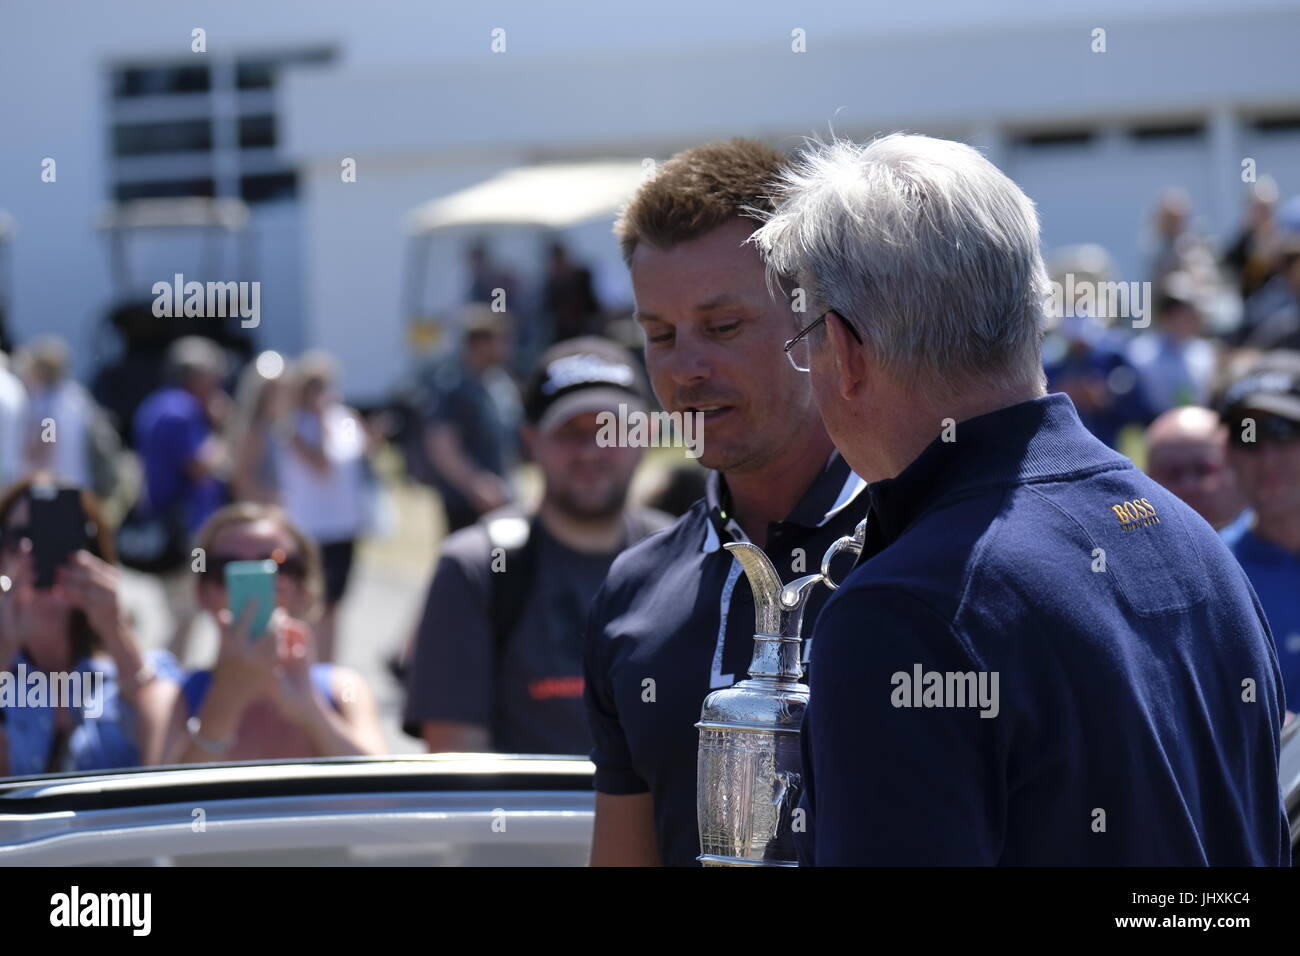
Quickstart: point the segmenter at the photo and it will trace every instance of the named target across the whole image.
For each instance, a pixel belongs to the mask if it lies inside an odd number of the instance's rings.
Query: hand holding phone
[[[228,607],[235,621],[240,621],[250,603],[254,606],[249,632],[250,640],[258,640],[266,634],[276,600],[276,577],[278,566],[274,560],[235,561],[226,564],[224,571]]]
[[[88,544],[87,517],[82,506],[80,490],[73,488],[57,488],[52,485],[33,485],[29,492],[29,536],[31,541],[34,566],[34,587],[41,590],[48,590],[53,586],[57,569],[68,561],[71,555]]]

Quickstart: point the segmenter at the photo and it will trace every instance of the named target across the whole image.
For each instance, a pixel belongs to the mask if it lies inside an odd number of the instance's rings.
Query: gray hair
[[[165,359],[166,374],[171,381],[178,383],[185,383],[196,374],[209,373],[221,376],[226,375],[227,363],[225,352],[212,340],[201,336],[191,335],[176,340],[168,348]]]
[[[890,134],[863,146],[847,140],[815,141],[783,173],[778,187],[784,200],[751,239],[764,254],[770,279],[787,276],[804,288],[807,295],[848,320],[882,367],[908,385],[926,387],[939,397],[948,397],[975,382],[1007,388],[1043,384],[1040,347],[1050,286],[1039,247],[1039,223],[1033,203],[1009,178],[968,145],[919,135]]]

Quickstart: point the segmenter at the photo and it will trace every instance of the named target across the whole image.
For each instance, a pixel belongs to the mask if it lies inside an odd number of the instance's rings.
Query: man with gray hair
[[[1034,204],[1007,177],[965,144],[896,134],[864,146],[843,141],[815,145],[786,173],[784,201],[754,237],[773,275],[793,279],[817,305],[814,319],[785,346],[794,365],[807,371],[826,430],[856,473],[871,482],[869,529],[862,558],[816,621],[810,705],[803,730],[807,831],[796,834],[802,862],[818,864],[1282,865],[1290,862],[1289,833],[1277,777],[1283,691],[1264,616],[1242,571],[1210,527],[1180,501],[1084,430],[1067,395],[1045,395],[1039,345],[1048,288]]]

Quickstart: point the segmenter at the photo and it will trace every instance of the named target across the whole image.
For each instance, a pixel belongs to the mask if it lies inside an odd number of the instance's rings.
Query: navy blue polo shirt
[[[807,826],[795,839],[803,864],[1210,865],[1285,865],[1290,859],[1288,828],[1277,777],[1283,689],[1264,614],[1241,568],[1211,528],[1188,507],[1083,429],[1068,396],[1054,394],[959,423],[952,442],[935,441],[896,478],[872,484],[870,528],[861,560],[823,609],[814,632],[818,656],[802,738]]]
[[[594,740],[595,790],[611,795],[652,793],[659,859],[666,865],[694,865],[700,851],[696,814],[697,722],[705,696],[746,677],[752,655],[755,620],[753,597],[739,564],[721,543],[745,538],[740,528],[727,514],[726,482],[714,471],[707,476],[706,496],[669,528],[649,537],[619,556],[594,601],[588,626],[583,693]],[[817,570],[825,550],[839,537],[850,534],[867,509],[865,486],[836,452],[785,521],[769,525],[765,550],[784,582]],[[805,635],[830,591],[818,587],[805,614]]]

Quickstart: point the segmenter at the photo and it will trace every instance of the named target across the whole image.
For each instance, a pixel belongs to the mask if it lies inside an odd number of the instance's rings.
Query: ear
[[[833,386],[843,399],[850,400],[856,398],[867,376],[867,359],[864,347],[855,340],[846,327],[842,318],[837,313],[829,316],[824,324],[825,338],[822,351],[830,360],[834,381]]]

